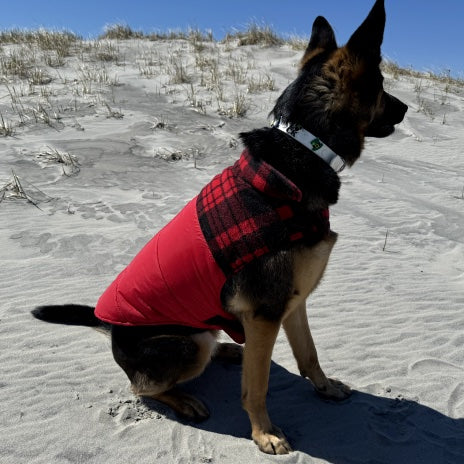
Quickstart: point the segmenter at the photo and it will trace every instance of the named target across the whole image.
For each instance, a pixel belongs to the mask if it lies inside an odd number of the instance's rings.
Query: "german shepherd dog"
[[[320,282],[337,236],[336,232],[329,231],[316,242],[310,245],[297,241],[254,260],[227,278],[221,290],[221,300],[224,310],[240,323],[245,337],[245,345],[216,343],[216,331],[198,327],[165,325],[131,326],[105,323],[94,315],[93,308],[78,305],[44,306],[33,310],[34,317],[51,322],[99,327],[111,333],[114,358],[129,377],[134,393],[154,398],[168,405],[181,416],[197,421],[207,419],[209,412],[203,403],[180,389],[177,385],[201,374],[214,355],[242,362],[242,404],[251,421],[251,436],[261,451],[271,454],[286,454],[292,450],[282,431],[270,421],[266,406],[266,400],[272,352],[279,330],[283,326],[302,376],[308,378],[319,395],[336,401],[346,399],[351,393],[350,388],[339,381],[328,378],[321,369],[307,320],[305,300]],[[361,154],[365,137],[386,137],[394,131],[394,126],[403,120],[408,106],[383,90],[383,78],[379,68],[385,21],[384,0],[377,0],[368,16],[343,47],[337,46],[333,30],[325,18],[318,16],[314,22],[309,43],[301,60],[297,78],[282,92],[271,113],[276,122],[273,126],[242,133],[241,138],[251,158],[265,162],[292,182],[302,193],[301,201],[307,213],[326,209],[337,202],[340,183],[337,173],[345,164],[351,167]],[[320,146],[330,147],[327,154],[317,154]]]

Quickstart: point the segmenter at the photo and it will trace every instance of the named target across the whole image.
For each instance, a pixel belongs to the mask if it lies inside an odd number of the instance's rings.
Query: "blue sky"
[[[11,1],[1,0],[4,4],[0,18],[0,29],[41,27],[70,30],[87,38],[101,34],[106,24],[126,23],[135,30],[151,31],[195,27],[202,30],[211,29],[217,39],[234,28],[242,28],[252,20],[270,25],[281,34],[309,36],[313,20],[318,15],[324,15],[333,26],[340,44],[344,43],[364,18],[375,0],[286,0],[246,1],[242,0],[222,1],[191,0],[187,1],[97,0],[48,0],[44,1],[22,0]],[[464,0],[386,0],[387,24],[382,54],[403,66],[439,72],[449,69],[456,76],[464,78]]]

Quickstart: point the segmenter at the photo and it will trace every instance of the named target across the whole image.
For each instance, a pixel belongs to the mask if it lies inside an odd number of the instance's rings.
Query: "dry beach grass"
[[[79,303],[91,305],[129,260],[211,177],[240,156],[239,132],[268,124],[267,115],[279,93],[295,76],[302,40],[282,40],[269,28],[253,25],[216,42],[210,33],[195,31],[145,34],[117,24],[96,40],[85,40],[68,32],[36,31],[7,31],[0,34],[0,338],[1,463],[117,463],[132,460],[142,463],[266,463],[271,461],[249,441],[249,423],[240,406],[240,368],[213,363],[203,376],[186,387],[208,403],[212,417],[200,425],[182,423],[164,406],[132,397],[125,376],[113,362],[107,338],[91,329],[48,325],[32,319],[30,309],[41,304]],[[359,164],[342,174],[341,200],[331,211],[332,228],[341,234],[324,280],[307,307],[324,370],[350,384],[356,392],[345,405],[320,401],[308,383],[299,377],[284,334],[280,334],[275,348],[268,401],[271,417],[284,429],[296,452],[277,461],[288,463],[460,463],[464,461],[464,242],[462,231],[464,224],[464,84],[446,72],[441,75],[405,70],[392,63],[384,63],[387,90],[405,101],[411,108],[395,134],[386,140],[369,140]]]

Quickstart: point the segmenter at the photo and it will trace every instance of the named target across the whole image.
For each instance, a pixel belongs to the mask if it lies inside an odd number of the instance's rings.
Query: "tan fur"
[[[253,313],[245,313],[242,318],[246,341],[243,360],[242,379],[242,404],[249,416],[252,429],[252,437],[261,450],[267,453],[276,454],[288,453],[291,449],[283,434],[277,428],[273,426],[269,418],[266,406],[266,396],[268,388],[272,351],[280,326],[280,321],[269,321],[254,317]]]
[[[358,99],[353,88],[353,82],[355,82],[355,77],[358,73],[357,68],[359,65],[349,54],[340,49],[334,55],[323,67],[324,78],[334,84],[334,90],[331,92],[332,98],[330,111],[335,112],[348,108],[350,108],[353,113],[358,114],[360,109],[357,106],[353,108],[352,105],[357,103]],[[351,106],[347,105],[350,101]]]
[[[331,251],[337,240],[337,234],[331,230],[328,236],[313,247],[300,249],[295,254],[293,267],[294,271],[293,294],[288,302],[283,319],[284,319],[303,302],[304,302],[309,295],[317,286],[325,270]]]
[[[317,55],[323,52],[324,52],[324,48],[322,48],[318,47],[310,52],[306,51],[302,58],[300,62],[300,69],[301,69],[313,58]]]
[[[316,348],[310,331],[306,311],[306,306],[303,301],[283,322],[283,326],[290,344],[299,369],[302,376],[310,379],[319,394],[324,397],[339,400],[346,398],[350,393],[350,388],[339,381],[332,379],[326,377],[319,364]]]
[[[231,299],[229,304],[227,306],[227,311],[234,315],[240,319],[244,314],[249,313],[253,313],[254,308],[252,303],[239,292],[237,292]]]
[[[316,378],[318,373],[319,367],[316,350],[309,328],[306,311],[306,306],[303,301],[298,306],[283,322],[283,326],[295,357],[300,372],[303,377],[308,377],[315,383],[320,383],[320,379]]]
[[[168,390],[173,387],[173,383],[167,382],[156,383],[151,381],[143,374],[136,372],[131,382],[131,389],[135,395],[143,396],[152,397]]]
[[[353,120],[357,122],[358,128],[358,132],[362,148],[364,139],[364,134],[367,127],[374,117],[377,111],[382,111],[380,99],[383,93],[383,89],[379,90],[379,98],[377,107],[373,107],[372,105],[362,106],[358,97],[359,87],[356,83],[366,71],[366,62],[361,58],[354,54],[346,46],[336,50],[328,61],[323,65],[323,77],[321,80],[326,86],[328,82],[333,83],[334,87],[323,93],[326,103],[326,111],[329,113],[336,113],[349,107],[352,114],[354,115]]]
[[[244,328],[246,340],[243,361],[242,386],[242,404],[249,416],[252,429],[252,437],[262,451],[267,453],[278,454],[289,452],[291,448],[281,431],[271,423],[267,412],[266,403],[270,366],[273,347],[282,322],[285,329],[302,374],[313,382],[317,390],[330,397],[342,398],[350,389],[344,390],[325,376],[319,365],[315,348],[306,317],[306,298],[316,288],[322,277],[337,237],[336,232],[330,232],[326,238],[312,247],[300,249],[294,252],[293,259],[294,278],[292,295],[288,301],[282,320],[274,321],[265,320],[254,315],[252,304],[239,294],[232,300],[234,305],[233,312],[239,316]]]

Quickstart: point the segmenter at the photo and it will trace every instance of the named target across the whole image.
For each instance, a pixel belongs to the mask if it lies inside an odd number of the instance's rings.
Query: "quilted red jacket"
[[[105,322],[122,325],[179,325],[205,329],[223,330],[239,343],[245,342],[242,326],[234,316],[223,310],[221,303],[221,290],[227,278],[240,270],[248,263],[270,252],[289,247],[297,241],[310,245],[316,243],[329,232],[329,212],[325,210],[308,213],[301,203],[302,194],[298,187],[267,163],[253,157],[245,150],[238,161],[218,175],[192,200],[183,208],[177,216],[155,235],[120,274],[99,299],[95,311],[96,316]]]

